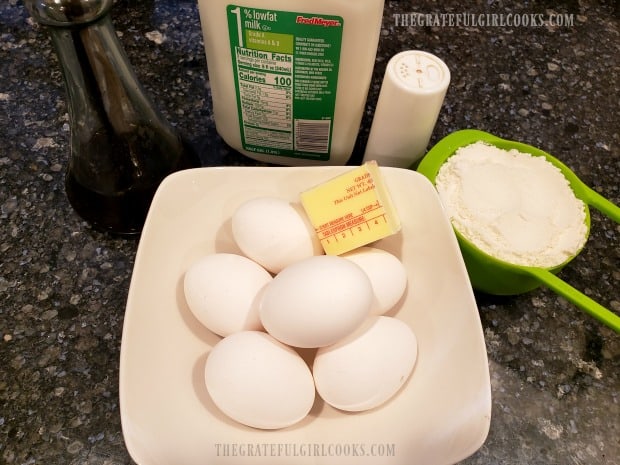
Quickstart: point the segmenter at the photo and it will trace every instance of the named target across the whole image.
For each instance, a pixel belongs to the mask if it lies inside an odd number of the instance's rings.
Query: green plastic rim
[[[540,286],[545,285],[609,327],[620,333],[620,317],[560,279],[556,275],[559,271],[578,255],[586,244],[590,233],[591,222],[589,205],[594,207],[615,221],[620,223],[620,208],[601,196],[586,185],[563,163],[546,152],[530,145],[497,137],[489,133],[473,129],[467,129],[452,133],[441,140],[427,153],[418,166],[417,171],[425,176],[435,185],[436,176],[444,162],[460,148],[481,141],[488,143],[505,150],[515,149],[523,153],[544,157],[561,171],[568,181],[576,197],[584,202],[586,231],[586,239],[584,246],[560,265],[548,268],[521,266],[498,259],[482,251],[453,227],[460,247],[472,286],[476,290],[495,295],[513,295],[525,293]]]
[[[591,224],[587,195],[583,189],[584,185],[574,172],[556,158],[538,148],[522,143],[500,138],[489,133],[477,130],[469,129],[455,132],[438,142],[427,154],[419,164],[417,171],[424,175],[435,185],[436,176],[444,162],[460,148],[477,142],[483,141],[505,150],[515,149],[523,153],[544,157],[561,171],[568,181],[575,195],[584,202],[586,231],[586,241],[589,236]],[[474,253],[480,255],[480,259],[495,266],[521,274],[525,273],[529,274],[530,267],[513,264],[496,258],[486,253],[481,250],[454,228],[456,234],[460,241]],[[572,256],[557,266],[544,268],[551,272],[557,272],[577,256],[582,249],[580,249]]]

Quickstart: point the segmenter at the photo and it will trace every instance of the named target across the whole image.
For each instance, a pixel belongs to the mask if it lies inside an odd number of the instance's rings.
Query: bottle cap
[[[450,72],[447,66],[441,59],[427,52],[415,50],[411,50],[398,53],[392,57],[388,63],[382,84],[365,152],[364,161],[376,159],[381,165],[405,168],[409,167],[424,155],[429,142],[450,81]]]

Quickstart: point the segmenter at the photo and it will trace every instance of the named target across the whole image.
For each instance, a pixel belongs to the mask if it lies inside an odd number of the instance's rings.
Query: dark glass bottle
[[[24,0],[33,18],[47,27],[62,69],[67,95],[67,102],[70,121],[70,155],[67,168],[65,185],[68,198],[75,211],[97,229],[123,235],[140,234],[154,192],[165,176],[177,170],[200,166],[197,155],[155,108],[141,86],[117,37],[109,13],[113,0]]]

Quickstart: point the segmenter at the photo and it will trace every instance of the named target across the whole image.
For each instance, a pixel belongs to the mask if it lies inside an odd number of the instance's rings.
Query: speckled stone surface
[[[63,179],[68,150],[68,119],[60,71],[46,32],[31,21],[20,0],[5,0],[0,3],[0,361],[0,464],[132,464],[123,442],[119,415],[118,373],[123,315],[137,241],[116,239],[94,231],[74,214],[64,195]],[[620,21],[617,1],[572,0],[568,1],[503,2],[387,2],[375,72],[354,162],[364,147],[385,66],[390,56],[404,49],[423,49],[443,58],[452,72],[452,81],[431,142],[461,128],[477,128],[540,147],[559,158],[602,195],[620,205]],[[620,456],[620,337],[547,289],[539,289],[517,297],[477,296],[488,351],[493,397],[492,425],[485,445],[461,463],[469,465],[511,464],[616,465]],[[120,0],[112,12],[119,35],[142,83],[164,114],[199,146],[204,165],[228,165],[253,163],[229,150],[215,134],[198,11],[194,0]],[[620,227],[593,210],[591,236],[586,249],[561,272],[563,278],[609,308],[620,313]],[[542,14],[558,13],[571,24],[542,26],[402,25],[395,17],[415,12],[427,14]]]

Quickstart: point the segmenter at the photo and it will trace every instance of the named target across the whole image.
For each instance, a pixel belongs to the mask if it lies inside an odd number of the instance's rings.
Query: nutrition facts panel
[[[292,55],[261,51],[237,47],[236,54],[239,84],[239,94],[244,133],[244,138],[247,144],[259,145],[290,150],[293,146],[293,126],[292,122],[293,102],[292,77],[293,73],[293,64]]]
[[[335,16],[253,8],[232,4],[227,6],[227,16],[241,140],[243,148],[250,152],[329,161],[330,155],[343,27],[343,18]]]

